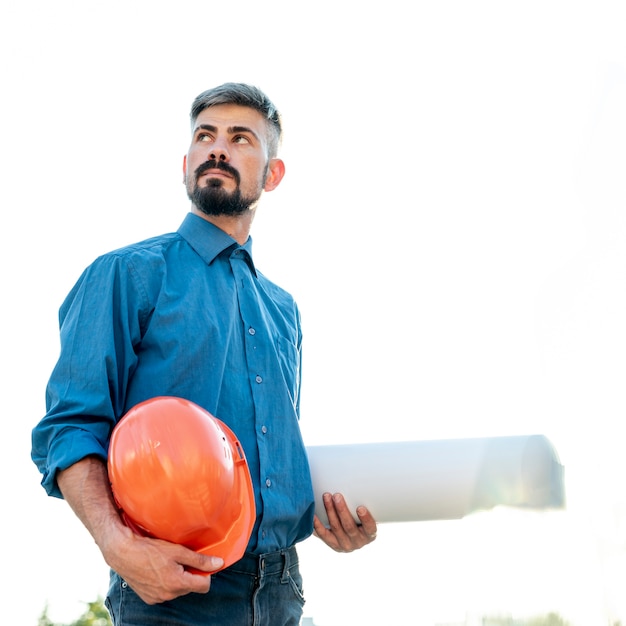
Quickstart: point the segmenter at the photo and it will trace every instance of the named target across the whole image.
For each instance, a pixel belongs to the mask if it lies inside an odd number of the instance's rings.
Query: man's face
[[[203,110],[196,120],[189,149],[184,162],[184,171],[187,194],[196,208],[208,215],[240,215],[255,207],[264,189],[274,187],[267,180],[271,175],[271,163],[268,158],[268,142],[266,121],[261,114],[251,108],[229,104],[213,106]]]

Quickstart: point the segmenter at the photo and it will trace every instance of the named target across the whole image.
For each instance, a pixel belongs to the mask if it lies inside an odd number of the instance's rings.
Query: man
[[[104,255],[86,269],[60,308],[61,354],[47,386],[47,414],[33,430],[33,458],[43,475],[42,485],[51,496],[64,497],[92,535],[112,571],[107,604],[116,625],[180,624],[276,625],[299,624],[304,601],[295,545],[313,532],[332,548],[342,552],[360,548],[375,539],[376,523],[363,506],[356,510],[361,522],[357,525],[340,494],[323,494],[330,525],[326,528],[314,514],[313,496],[305,449],[298,429],[301,337],[299,312],[291,296],[259,273],[252,260],[250,230],[262,192],[275,190],[286,170],[277,153],[281,137],[281,121],[277,109],[259,89],[243,84],[228,83],[199,94],[191,108],[192,139],[183,163],[184,181],[192,208],[177,232],[156,237]],[[213,572],[223,565],[219,558],[196,553],[180,545],[136,535],[124,525],[112,496],[106,468],[107,446],[113,427],[130,408],[147,399],[164,395],[179,396],[195,402],[226,423],[236,434],[245,451],[254,484],[257,518],[244,558],[212,576],[189,571]]]

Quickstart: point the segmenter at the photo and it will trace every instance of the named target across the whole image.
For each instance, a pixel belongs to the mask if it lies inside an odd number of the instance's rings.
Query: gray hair
[[[270,99],[257,87],[242,83],[229,82],[207,90],[198,95],[193,102],[191,107],[190,116],[192,127],[194,126],[198,116],[204,109],[221,104],[233,104],[252,108],[261,114],[267,122],[269,149],[269,157],[272,158],[276,156],[282,135],[282,125],[280,113]]]

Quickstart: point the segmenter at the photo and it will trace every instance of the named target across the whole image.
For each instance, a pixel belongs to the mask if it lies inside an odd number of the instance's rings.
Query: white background
[[[199,91],[228,80],[257,83],[276,103],[284,115],[286,176],[279,189],[264,197],[253,230],[256,263],[264,273],[294,293],[302,310],[305,338],[302,426],[307,444],[406,440],[543,433],[553,442],[566,471],[568,506],[565,512],[490,511],[456,521],[383,525],[376,543],[352,555],[337,555],[313,538],[301,546],[308,614],[319,626],[420,624],[469,620],[481,613],[531,614],[555,610],[577,626],[604,626],[612,619],[626,621],[626,500],[623,432],[626,343],[626,11],[620,2],[368,2],[182,2],[32,0],[5,3],[0,11],[1,95],[3,358],[1,397],[4,433],[1,467],[3,506],[3,623],[32,626],[48,601],[52,619],[71,622],[106,587],[107,572],[91,539],[64,503],[46,497],[30,456],[30,431],[43,414],[45,384],[58,352],[57,308],[79,274],[98,253],[178,227],[188,209],[180,171],[188,140],[188,107]]]

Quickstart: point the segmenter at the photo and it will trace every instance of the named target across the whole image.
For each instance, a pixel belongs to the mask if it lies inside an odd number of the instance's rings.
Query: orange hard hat
[[[113,429],[108,456],[108,471],[114,497],[122,512],[123,519],[136,533],[177,543],[204,554],[221,557],[226,568],[243,556],[255,522],[255,501],[248,465],[242,448],[234,434],[225,424],[191,401],[176,397],[162,396],[145,401],[132,408]]]

